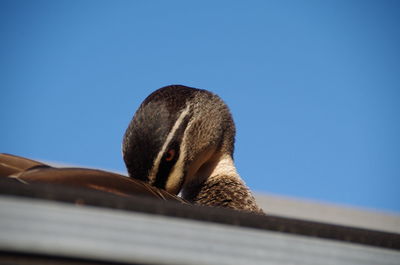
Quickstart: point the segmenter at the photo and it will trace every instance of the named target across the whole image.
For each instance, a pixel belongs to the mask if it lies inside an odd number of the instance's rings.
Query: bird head
[[[172,193],[177,194],[186,186],[203,181],[210,173],[221,155],[226,154],[232,155],[235,131],[234,125],[228,108],[219,97],[209,91],[178,85],[173,85],[157,89],[145,99],[136,112],[125,133],[122,146],[124,160],[130,176]]]

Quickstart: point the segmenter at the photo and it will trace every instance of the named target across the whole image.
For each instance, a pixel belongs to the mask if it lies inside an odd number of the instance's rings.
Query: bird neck
[[[261,208],[257,205],[254,197],[249,189],[239,175],[234,164],[232,157],[229,155],[223,155],[208,173],[208,177],[199,176],[195,179],[202,179],[203,181],[189,185],[182,191],[182,197],[194,204],[217,207],[225,207],[237,210],[241,210],[253,212],[262,213]],[[204,174],[204,172],[199,172],[198,174]]]
[[[240,180],[242,180],[237,172],[237,171],[232,158],[230,155],[223,155],[219,160],[216,165],[214,169],[212,171],[210,175],[211,178],[214,177],[222,175],[225,175],[234,177]]]

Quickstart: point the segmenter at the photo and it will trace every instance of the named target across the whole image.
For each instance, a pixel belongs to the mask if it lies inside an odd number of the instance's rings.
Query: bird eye
[[[169,149],[165,156],[165,160],[167,161],[171,161],[173,159],[175,155],[175,151],[174,149],[170,149],[170,151]]]

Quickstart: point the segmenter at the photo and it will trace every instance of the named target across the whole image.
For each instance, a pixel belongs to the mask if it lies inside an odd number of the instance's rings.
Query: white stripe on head
[[[149,181],[152,186],[155,182],[157,173],[161,159],[164,154],[166,150],[177,130],[183,121],[185,117],[189,114],[189,104],[187,104],[186,108],[182,111],[166,138],[166,139],[161,149],[153,163],[153,166],[150,172],[149,177]]]
[[[170,173],[165,186],[165,190],[166,190],[172,193],[177,194],[178,193],[180,188],[181,188],[179,184],[183,183],[182,182],[183,173],[184,169],[184,163],[186,155],[186,146],[187,140],[186,142],[187,134],[191,126],[192,122],[189,122],[186,129],[183,134],[182,141],[180,147],[180,153],[179,157],[172,170]]]

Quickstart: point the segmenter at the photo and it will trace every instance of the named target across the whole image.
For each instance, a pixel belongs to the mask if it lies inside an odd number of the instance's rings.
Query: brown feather
[[[121,175],[101,170],[82,168],[54,168],[39,162],[21,157],[5,154],[0,154],[0,176],[5,177],[9,177],[17,179],[24,183],[47,183],[70,186],[95,190],[111,193],[121,196],[138,196],[136,195],[151,197],[164,200],[171,200],[185,203],[185,201],[179,197],[149,185],[147,183]]]
[[[1,153],[0,156],[0,177],[4,177],[10,175],[33,168],[40,167],[47,167],[49,166],[40,162],[29,159],[22,157],[17,156],[3,153]]]

